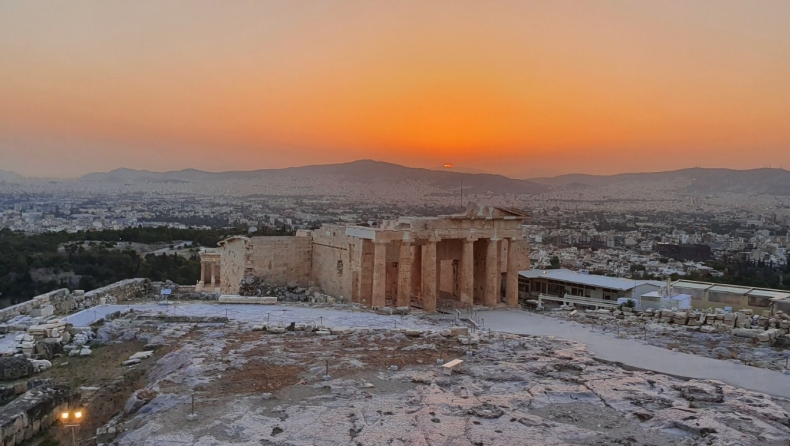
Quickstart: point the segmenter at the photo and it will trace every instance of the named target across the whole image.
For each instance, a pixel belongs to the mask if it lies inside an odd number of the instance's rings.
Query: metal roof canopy
[[[519,271],[520,276],[530,279],[535,279],[542,278],[583,285],[592,286],[622,291],[627,291],[644,284],[648,284],[656,286],[660,286],[660,282],[642,280],[642,281],[604,276],[584,274],[565,269],[533,270]]]
[[[690,281],[679,280],[673,283],[672,282],[672,287],[694,289],[699,289],[704,290],[710,288],[716,284],[711,283],[707,283]]]
[[[749,287],[744,287],[732,285],[714,285],[708,290],[711,292],[720,292],[745,295],[753,289]]]
[[[761,289],[753,289],[746,294],[753,296],[766,297],[774,299],[781,299],[790,297],[790,291],[775,290]]]

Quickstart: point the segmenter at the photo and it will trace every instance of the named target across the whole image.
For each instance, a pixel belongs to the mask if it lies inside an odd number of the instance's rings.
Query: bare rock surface
[[[358,328],[340,335],[318,336],[307,331],[275,335],[253,330],[248,326],[231,324],[221,327],[195,327],[189,336],[180,338],[178,348],[161,358],[148,375],[147,391],[138,392],[129,404],[138,408],[115,426],[121,433],[112,444],[136,446],[170,444],[217,445],[515,445],[519,444],[644,445],[718,445],[787,444],[790,440],[790,415],[785,401],[711,380],[682,380],[650,372],[631,371],[595,360],[583,344],[550,337],[481,334],[479,345],[463,345],[456,339],[425,330],[405,337],[400,332]],[[464,358],[464,364],[453,375],[445,376],[436,359]],[[187,400],[194,391],[200,423],[185,421],[191,410]]]

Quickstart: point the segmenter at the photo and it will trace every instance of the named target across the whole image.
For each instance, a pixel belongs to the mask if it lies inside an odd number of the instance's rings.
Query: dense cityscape
[[[525,210],[531,216],[522,227],[524,238],[531,244],[530,257],[533,269],[563,268],[579,272],[623,278],[664,280],[681,278],[782,289],[790,288],[787,256],[790,221],[790,198],[784,195],[689,192],[675,181],[627,182],[595,187],[553,186],[538,194],[502,194],[497,191],[474,191],[474,174],[452,182],[447,186],[415,182],[406,186],[423,193],[402,196],[394,203],[376,191],[403,188],[403,183],[389,179],[371,186],[327,175],[304,195],[294,194],[288,185],[298,180],[257,181],[269,185],[269,195],[247,193],[256,186],[248,181],[234,190],[235,181],[143,181],[128,174],[121,186],[111,177],[101,181],[24,179],[0,182],[0,227],[22,234],[66,233],[71,241],[91,238],[90,234],[141,228],[191,229],[251,235],[286,234],[318,228],[323,224],[351,224],[375,227],[383,221],[404,216],[420,217],[452,214],[463,210],[469,201]],[[198,238],[175,239],[161,233],[153,244],[139,244],[133,237],[124,244],[95,246],[106,251],[133,249],[138,256],[165,255],[161,261],[170,262],[157,278],[193,282],[198,270],[197,254],[201,245]],[[33,286],[6,286],[2,298],[8,305],[61,285],[96,287],[121,277],[106,272],[103,279],[45,267],[28,252],[25,264],[33,266]],[[350,196],[314,194],[321,190],[353,190]],[[194,191],[223,189],[234,192],[221,196]],[[20,282],[24,276],[5,276],[4,283]],[[15,258],[5,266],[7,275],[20,262]],[[180,255],[185,265],[167,259],[167,255]],[[80,270],[74,258],[68,264]]]
[[[16,1],[0,2],[0,446],[519,446],[523,445],[634,446],[790,446],[790,0],[388,1]]]

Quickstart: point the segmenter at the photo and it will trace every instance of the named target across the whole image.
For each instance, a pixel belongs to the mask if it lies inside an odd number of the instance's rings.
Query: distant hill
[[[420,184],[436,188],[458,188],[463,185],[465,193],[517,194],[537,194],[547,191],[549,187],[529,181],[509,178],[501,175],[487,174],[476,174],[408,167],[396,164],[369,160],[361,160],[347,163],[305,166],[280,169],[270,169],[249,171],[209,172],[192,169],[168,172],[154,172],[143,170],[118,169],[105,173],[94,173],[83,176],[78,180],[85,182],[136,183],[155,183],[225,181],[240,180],[286,180],[293,181],[302,178],[312,183],[338,181],[349,183],[384,185],[396,186],[403,183]]]
[[[641,182],[653,181],[676,182],[682,190],[692,193],[706,193],[725,192],[755,194],[790,195],[790,171],[782,169],[770,168],[743,170],[712,168],[692,168],[673,171],[644,173],[629,173],[607,176],[580,174],[570,174],[547,178],[531,178],[527,180],[555,188],[601,187],[624,183],[630,183],[637,184]]]
[[[490,172],[481,169],[463,166],[454,166],[450,168],[443,166],[431,167],[430,170],[447,171],[458,172],[462,173],[481,174],[489,174]]]
[[[18,182],[22,181],[26,178],[14,172],[10,171],[0,170],[0,182]]]

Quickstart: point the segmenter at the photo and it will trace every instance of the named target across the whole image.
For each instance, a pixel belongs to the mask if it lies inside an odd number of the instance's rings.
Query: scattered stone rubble
[[[295,284],[290,284],[286,286],[278,286],[266,284],[259,278],[246,278],[241,281],[239,293],[242,296],[252,296],[256,297],[265,296],[275,296],[279,302],[302,302],[331,304],[338,303],[344,303],[345,299],[341,296],[337,297],[330,296],[322,293],[320,289],[316,287],[300,287]]]
[[[35,372],[35,367],[32,362],[25,358],[20,356],[7,356],[5,357],[0,357],[0,379],[5,380],[14,380],[30,376]]]
[[[64,350],[67,351],[70,357],[81,356],[89,356],[92,352],[88,344],[95,338],[95,334],[90,330],[86,330],[75,335],[71,344],[64,345]]]
[[[149,286],[149,294],[155,299],[163,299],[161,292],[164,289],[169,289],[172,293],[166,297],[169,299],[184,300],[215,300],[219,297],[219,293],[211,293],[203,291],[195,291],[195,286],[183,286],[168,280],[164,282],[151,282]]]
[[[144,351],[138,352],[130,356],[128,360],[122,362],[122,366],[129,366],[138,364],[144,359],[151,358],[154,354],[154,350]]]
[[[610,333],[646,341],[650,344],[720,359],[739,359],[750,365],[778,370],[786,370],[790,357],[790,316],[778,310],[773,317],[766,313],[757,316],[752,310],[741,310],[735,313],[725,313],[721,310],[711,311],[686,310],[682,311],[664,309],[639,311],[630,308],[577,311],[572,307],[563,306],[549,311],[544,314],[598,327]]]
[[[597,310],[588,310],[583,313],[577,312],[570,316],[579,315],[578,319],[619,320],[625,323],[635,323],[649,321],[688,327],[687,331],[699,331],[705,333],[730,333],[734,336],[753,337],[762,342],[767,342],[781,336],[787,335],[790,330],[790,316],[779,310],[775,316],[769,316],[766,311],[761,315],[755,315],[752,310],[745,309],[734,313],[726,313],[720,310],[712,311],[682,310],[658,310],[648,309],[642,312],[638,312],[630,308],[624,307],[618,310],[601,309]],[[573,307],[561,307],[553,311],[572,311]]]

